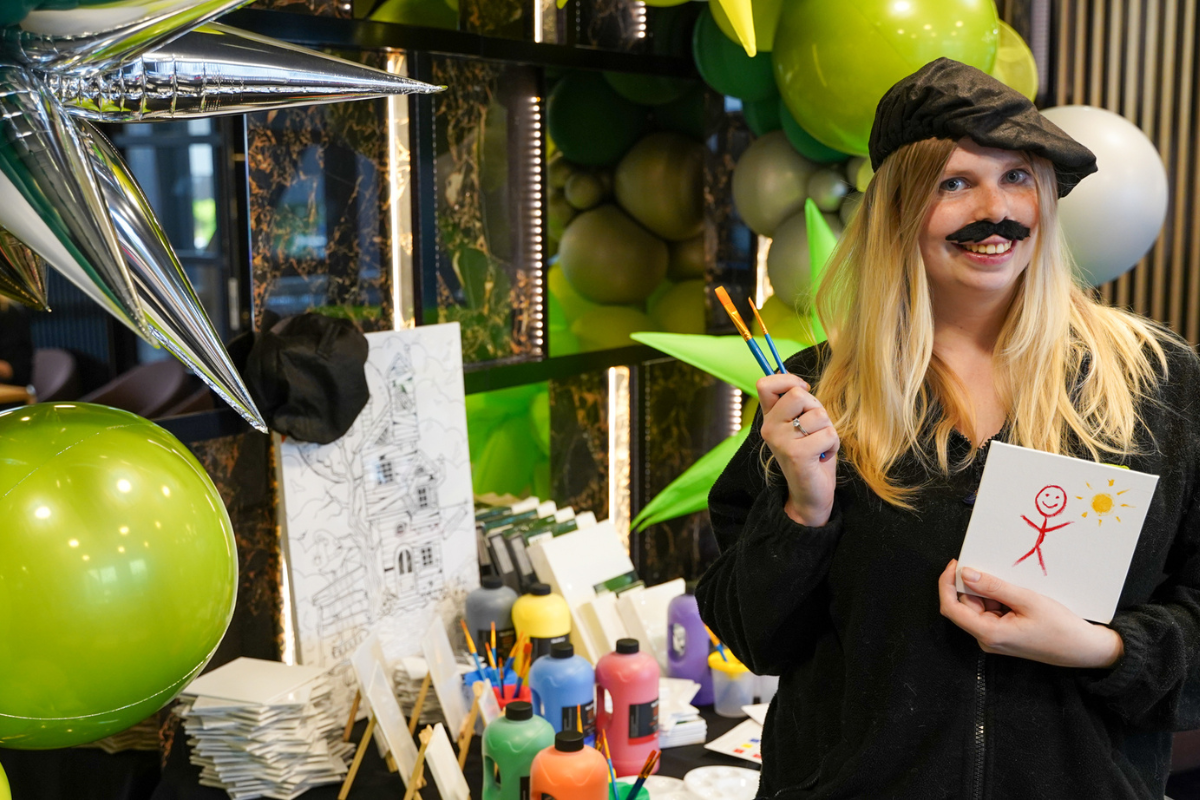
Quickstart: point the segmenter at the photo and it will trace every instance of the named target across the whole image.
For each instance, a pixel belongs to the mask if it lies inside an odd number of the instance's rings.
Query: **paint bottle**
[[[532,657],[534,661],[549,654],[551,646],[556,643],[568,641],[571,630],[570,608],[562,597],[551,593],[550,587],[543,583],[535,583],[530,587],[530,591],[517,599],[512,608],[512,619],[518,635],[525,633],[532,645]]]
[[[512,701],[507,704],[504,715],[493,720],[485,729],[482,739],[483,769],[482,794],[483,800],[527,800],[530,796],[530,773],[532,764],[537,754],[554,744],[554,731],[548,722],[534,715],[532,706],[528,702]]]
[[[481,653],[485,643],[490,643],[492,625],[495,625],[498,654],[506,655],[510,652],[516,641],[516,635],[512,621],[512,608],[518,597],[517,593],[511,588],[505,585],[499,576],[489,575],[481,578],[481,586],[468,594],[465,603],[465,622]]]
[[[584,746],[583,735],[575,731],[565,731],[555,735],[554,744],[536,755],[531,768],[530,785],[530,800],[609,800],[609,774],[606,760],[596,749]]]
[[[714,712],[722,717],[737,718],[746,717],[743,706],[753,704],[758,685],[758,678],[726,648],[724,656],[719,652],[713,652],[709,657],[709,664],[713,673],[713,682]]]
[[[618,639],[616,651],[603,656],[596,664],[597,729],[605,731],[614,768],[618,777],[638,774],[652,750],[658,748],[659,668],[656,659],[649,653],[640,651],[638,639]]]
[[[541,659],[532,665],[528,678],[534,711],[552,725],[555,732],[582,729],[587,744],[593,744],[595,728],[595,674],[590,662],[575,654],[573,645],[564,642],[552,645],[549,657]]]
[[[669,677],[688,679],[700,684],[700,688],[691,702],[695,705],[709,705],[713,703],[712,672],[708,665],[709,637],[700,616],[695,593],[696,581],[686,583],[686,593],[671,599],[667,611],[667,671]]]

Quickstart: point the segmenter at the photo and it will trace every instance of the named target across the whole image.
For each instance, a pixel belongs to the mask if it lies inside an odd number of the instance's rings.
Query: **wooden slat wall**
[[[1167,167],[1170,197],[1167,219],[1156,245],[1133,271],[1099,288],[1102,298],[1166,323],[1194,344],[1200,342],[1200,140],[1200,100],[1198,0],[1053,0],[1053,30],[1051,38],[1053,84],[1041,93],[1047,106],[1086,104],[1110,109],[1137,124],[1154,141]],[[999,4],[1003,14],[1022,4],[1006,1]]]

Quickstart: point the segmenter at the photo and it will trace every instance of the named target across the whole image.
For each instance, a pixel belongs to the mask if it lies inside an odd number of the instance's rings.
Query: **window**
[[[394,470],[391,462],[382,456],[380,456],[377,466],[377,478],[380,485],[391,484],[394,480]]]
[[[434,565],[434,555],[432,546],[423,546],[420,551],[421,559],[421,563],[423,567],[430,567]]]
[[[399,572],[402,574],[408,574],[412,572],[412,561],[410,551],[406,549],[399,551],[397,559]]]
[[[417,488],[417,494],[418,508],[425,509],[430,507],[429,491],[428,487],[423,486]]]

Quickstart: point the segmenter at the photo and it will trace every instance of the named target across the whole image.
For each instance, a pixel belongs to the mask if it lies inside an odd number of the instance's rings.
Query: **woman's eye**
[[[965,184],[961,178],[951,178],[942,182],[941,187],[942,191],[948,191],[952,192],[960,190]]]
[[[1013,183],[1021,183],[1029,177],[1029,173],[1022,169],[1015,169],[1009,171],[1007,174],[1007,179]]]

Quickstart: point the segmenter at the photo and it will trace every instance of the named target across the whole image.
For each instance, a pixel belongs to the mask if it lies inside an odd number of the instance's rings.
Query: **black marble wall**
[[[265,308],[286,316],[317,308],[355,320],[366,331],[392,328],[391,251],[386,100],[343,103],[248,114],[246,158],[249,183],[253,306],[256,327]],[[382,68],[382,55],[369,53],[361,60]]]
[[[550,382],[550,433],[551,497],[559,507],[572,506],[579,512],[591,510],[599,520],[608,518],[609,486],[608,383],[607,371],[601,370]]]

